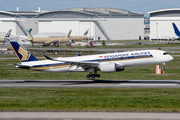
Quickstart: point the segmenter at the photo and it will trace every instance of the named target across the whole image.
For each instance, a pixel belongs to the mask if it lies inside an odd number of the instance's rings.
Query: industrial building
[[[172,24],[173,23],[175,23],[179,29],[180,27],[180,9],[174,8],[176,9],[166,9],[154,11],[148,12],[149,15],[150,13],[150,40],[164,40],[162,41],[172,40],[175,36],[176,38]]]
[[[9,30],[9,29],[13,29],[12,34],[15,35],[24,35],[26,30],[32,28],[32,36],[41,33],[63,33],[58,37],[62,37],[72,29],[71,36],[82,36],[87,29],[89,29],[89,32],[87,36],[94,40],[136,40],[140,38],[144,38],[144,14],[135,12],[118,9],[108,8],[77,8],[67,9],[56,11],[42,11],[41,11],[40,7],[38,11],[19,11],[19,9],[16,11],[0,11],[0,32],[5,32]],[[54,37],[52,34],[48,37]]]
[[[144,39],[149,39],[150,33],[150,18],[149,17],[145,17],[144,20]]]

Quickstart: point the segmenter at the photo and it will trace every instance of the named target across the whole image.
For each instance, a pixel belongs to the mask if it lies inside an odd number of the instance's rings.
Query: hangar
[[[172,40],[175,36],[176,38],[172,24],[173,23],[175,23],[179,29],[180,27],[180,9],[175,8],[173,9],[165,9],[154,11],[148,12],[149,15],[150,13],[150,40]]]
[[[9,30],[9,29],[13,29],[12,34],[15,35],[24,35],[25,30],[32,28],[32,35],[35,35],[39,33],[54,33],[61,32],[67,33],[72,28],[72,36],[82,36],[87,29],[89,29],[88,37],[94,40],[136,40],[140,38],[144,38],[144,14],[135,12],[118,9],[108,8],[77,8],[67,9],[56,11],[41,11],[39,7],[39,11],[0,11],[0,32],[5,32]]]

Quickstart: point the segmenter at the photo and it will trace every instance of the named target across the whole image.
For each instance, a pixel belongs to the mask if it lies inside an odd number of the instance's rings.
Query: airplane
[[[179,40],[180,40],[180,32],[175,23],[172,23],[174,30],[175,33],[177,37],[173,38]]]
[[[72,42],[84,40],[90,38],[88,37],[87,36],[89,29],[87,29],[84,34],[84,36],[72,36],[69,38],[73,41]]]
[[[60,73],[63,72],[78,72],[85,71],[91,73],[86,75],[87,78],[95,78],[95,77],[99,78],[101,74],[97,74],[97,71],[101,71],[102,73],[106,73],[117,72],[125,70],[125,67],[132,66],[145,65],[154,64],[165,63],[170,61],[174,58],[164,51],[160,50],[144,50],[127,52],[111,53],[105,54],[89,55],[83,56],[79,55],[75,57],[59,57],[55,59],[49,57],[45,55],[43,56],[48,60],[39,60],[36,58],[22,46],[16,42],[11,42],[10,40],[10,44],[12,48],[17,56],[20,62],[14,66],[17,68],[33,70],[39,71],[50,72]]]
[[[70,39],[69,41],[70,35],[72,30],[70,30],[66,37],[67,38],[33,38],[31,34],[26,30],[26,35],[27,33],[28,39],[27,40],[31,42],[33,46],[34,43],[43,43],[45,46],[51,44],[51,43],[55,43],[56,46],[59,46],[59,43],[66,43],[67,45],[72,43],[71,42]]]
[[[19,38],[23,39],[27,39],[27,36],[24,36],[20,35],[14,36],[10,38],[10,36],[12,29],[10,29],[6,35],[5,37],[1,38],[0,37],[0,42],[4,43],[2,44],[7,43],[9,46],[9,42],[5,40],[8,38],[8,41],[10,39]],[[32,28],[28,31],[31,33],[32,29]]]
[[[27,40],[28,39],[27,34],[27,33],[24,35],[17,35],[16,37],[20,39],[26,39]],[[30,28],[28,32],[31,34],[32,30],[32,28]]]
[[[10,39],[12,38],[9,38],[11,34],[12,29],[10,29],[5,36],[5,37],[0,38],[0,42],[4,43],[3,44],[3,46],[6,41],[7,43],[9,42],[5,40],[8,39],[6,38]]]

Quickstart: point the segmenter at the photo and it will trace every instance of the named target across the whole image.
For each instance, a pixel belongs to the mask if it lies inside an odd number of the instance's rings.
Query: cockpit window
[[[168,55],[168,53],[163,53],[163,55]]]

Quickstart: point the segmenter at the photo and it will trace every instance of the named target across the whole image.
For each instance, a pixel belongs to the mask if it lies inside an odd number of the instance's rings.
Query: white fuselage
[[[122,52],[116,53],[102,54],[92,55],[73,57],[72,57],[59,58],[55,59],[60,61],[47,60],[35,61],[26,62],[22,62],[21,65],[30,66],[30,68],[29,69],[42,71],[51,72],[62,72],[81,71],[85,71],[82,67],[72,66],[69,65],[65,62],[58,62],[61,61],[71,61],[73,60],[75,62],[99,62],[100,65],[104,63],[107,63],[112,62],[121,67],[124,67],[141,65],[156,64],[169,62],[169,61],[173,60],[173,57],[168,54],[164,51],[160,50],[139,50],[141,51]]]

